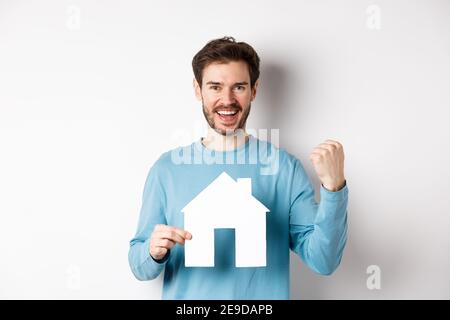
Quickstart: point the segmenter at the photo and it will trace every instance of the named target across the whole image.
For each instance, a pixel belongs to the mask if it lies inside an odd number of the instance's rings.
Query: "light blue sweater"
[[[129,262],[133,274],[140,280],[150,280],[156,278],[164,268],[163,299],[289,299],[289,249],[294,250],[315,273],[328,275],[335,271],[341,260],[347,237],[347,213],[348,191],[347,185],[337,192],[329,192],[321,186],[320,192],[321,200],[318,205],[314,198],[314,189],[300,161],[282,149],[278,149],[268,142],[250,136],[249,141],[236,150],[225,152],[215,152],[205,148],[199,140],[186,147],[181,147],[164,153],[152,167],[145,182],[139,221],[136,236],[130,241]],[[184,267],[184,246],[176,245],[162,261],[156,262],[149,254],[149,238],[156,224],[165,224],[182,228],[184,219],[181,209],[223,172],[234,178],[251,178],[252,195],[271,211],[266,215],[267,267],[235,267],[235,238],[233,229],[216,229],[215,234],[215,267]],[[224,201],[232,201],[227,195],[223,195]]]

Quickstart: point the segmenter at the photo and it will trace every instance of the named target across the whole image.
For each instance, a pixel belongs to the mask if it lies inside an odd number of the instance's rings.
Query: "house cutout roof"
[[[231,176],[229,176],[226,172],[222,172],[218,177],[203,190],[181,210],[184,213],[192,212],[204,208],[205,204],[210,204],[211,199],[215,199],[215,205],[220,206],[229,206],[234,203],[234,205],[244,202],[251,206],[255,210],[264,213],[271,211],[252,195],[251,178],[238,178],[236,182]]]

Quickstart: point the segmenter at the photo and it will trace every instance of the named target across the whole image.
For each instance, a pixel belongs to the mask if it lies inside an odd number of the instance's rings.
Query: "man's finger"
[[[155,247],[160,247],[164,248],[169,249],[173,248],[175,246],[175,242],[171,240],[167,239],[155,239],[154,244]]]
[[[342,148],[341,142],[340,144],[338,141],[337,141],[329,139],[325,140],[326,143],[332,144],[336,146],[338,148]]]
[[[164,230],[166,231],[160,231],[155,233],[154,236],[155,238],[164,239],[168,239],[175,242],[182,244],[184,244],[185,240],[184,238],[174,231]]]
[[[164,228],[164,230],[170,231],[174,231],[175,232],[185,239],[186,239],[190,240],[192,237],[192,235],[188,232],[182,229],[175,227],[166,225]]]
[[[327,149],[328,150],[332,150],[337,149],[337,146],[335,144],[329,143],[321,143],[318,147]]]
[[[324,147],[321,147],[319,146],[315,148],[312,153],[320,154],[323,155],[328,152],[331,152],[331,150]]]

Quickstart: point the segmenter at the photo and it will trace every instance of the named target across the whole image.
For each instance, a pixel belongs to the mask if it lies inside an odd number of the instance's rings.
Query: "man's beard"
[[[251,106],[251,102],[246,110],[245,110],[237,124],[236,128],[232,129],[223,129],[217,128],[214,119],[214,115],[217,109],[224,108],[222,107],[218,107],[209,112],[202,103],[202,108],[203,114],[210,127],[223,136],[235,134],[237,131],[244,130],[246,123],[248,117],[250,112]],[[229,108],[235,108],[242,112],[243,108],[236,104],[232,104],[224,107]]]

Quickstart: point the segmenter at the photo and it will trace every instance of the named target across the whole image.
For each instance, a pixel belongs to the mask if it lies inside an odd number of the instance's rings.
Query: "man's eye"
[[[215,91],[219,90],[219,86],[211,86],[210,89],[215,90]]]
[[[237,86],[234,88],[238,91],[242,91],[246,88],[243,86]]]

